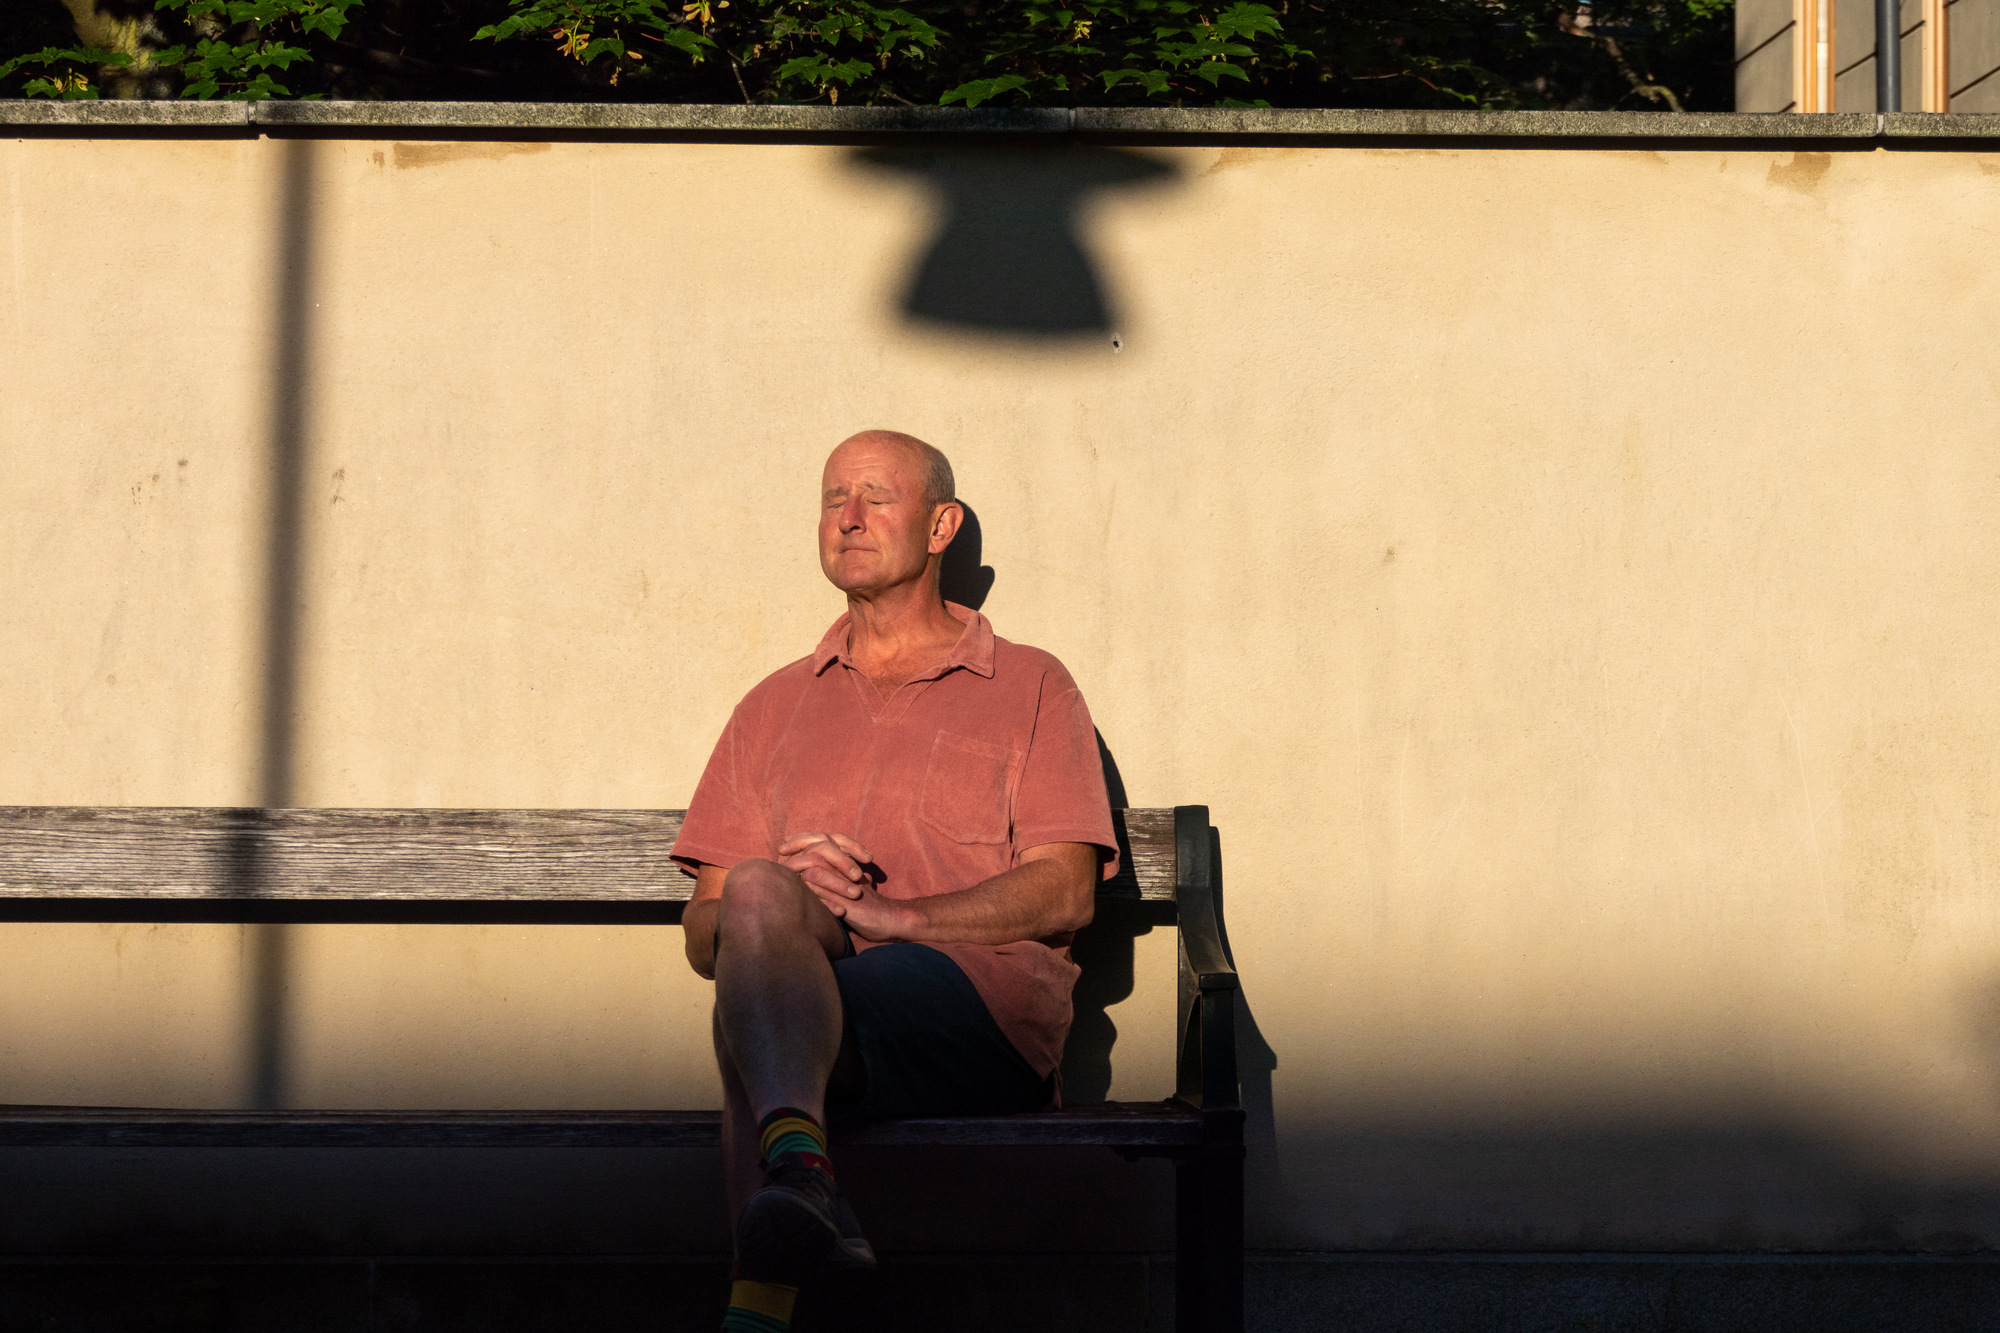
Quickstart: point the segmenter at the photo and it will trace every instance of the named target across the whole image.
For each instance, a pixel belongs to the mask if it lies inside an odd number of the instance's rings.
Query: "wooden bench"
[[[440,922],[676,922],[693,884],[667,856],[681,822],[681,811],[520,811],[0,807],[0,921]],[[1099,903],[1146,903],[1177,920],[1180,944],[1177,1089],[1167,1101],[1081,1105],[1029,1115],[878,1122],[846,1132],[836,1142],[869,1145],[1104,1146],[1130,1158],[1161,1156],[1176,1162],[1177,1329],[1241,1333],[1243,1132],[1232,1023],[1237,979],[1221,945],[1215,890],[1218,845],[1204,806],[1114,811],[1122,857],[1120,875],[1100,886]],[[84,1147],[577,1146],[688,1147],[717,1144],[720,1114],[710,1111],[169,1110],[89,1107],[0,1106],[0,1146]]]

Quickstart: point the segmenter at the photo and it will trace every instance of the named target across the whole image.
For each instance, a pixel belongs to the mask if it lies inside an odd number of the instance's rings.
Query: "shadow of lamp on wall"
[[[915,264],[900,302],[904,314],[915,322],[1036,339],[1104,334],[1115,327],[1115,309],[1078,227],[1078,214],[1098,190],[1168,183],[1179,174],[1172,165],[1138,153],[1092,145],[1056,144],[1032,146],[921,148],[875,147],[856,150],[850,161],[864,170],[894,172],[919,179],[939,197],[939,223],[925,252]]]

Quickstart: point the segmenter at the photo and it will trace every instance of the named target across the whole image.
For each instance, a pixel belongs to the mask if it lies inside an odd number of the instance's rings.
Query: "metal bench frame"
[[[0,807],[0,921],[547,921],[676,922],[693,883],[665,858],[680,824],[680,811],[344,810]],[[1183,1333],[1241,1333],[1243,1326],[1243,1126],[1235,1054],[1235,972],[1223,949],[1216,892],[1219,842],[1204,806],[1114,811],[1122,858],[1120,874],[1100,887],[1099,903],[1144,902],[1172,910],[1180,930],[1176,1093],[1166,1101],[1085,1105],[1026,1115],[879,1122],[846,1131],[836,1142],[877,1146],[1104,1146],[1128,1158],[1169,1157],[1176,1166],[1176,1328]],[[600,1111],[188,1110],[0,1105],[0,1147],[714,1146],[720,1117],[714,1111]]]

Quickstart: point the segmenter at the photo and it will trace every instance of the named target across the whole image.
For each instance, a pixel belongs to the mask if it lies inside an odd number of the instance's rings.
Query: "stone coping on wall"
[[[1702,113],[1280,109],[858,107],[375,101],[76,101],[0,100],[0,124],[20,132],[190,131],[199,133],[470,134],[618,137],[651,135],[744,137],[841,136],[927,132],[1020,135],[1076,134],[1177,139],[1256,138],[1570,140],[1574,139],[1883,141],[2000,138],[2000,115],[1895,113]]]

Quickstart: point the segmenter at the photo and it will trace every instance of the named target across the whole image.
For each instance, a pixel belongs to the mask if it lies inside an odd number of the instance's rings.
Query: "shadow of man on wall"
[[[1063,1059],[1062,1078],[1065,1102],[1077,1104],[1105,1101],[1112,1081],[1112,1052],[1118,1032],[1108,1010],[1131,995],[1135,982],[1135,938],[1150,931],[1159,913],[1155,904],[1100,901],[1092,924],[1076,936],[1071,955],[1082,971],[1073,992],[1073,1021]],[[976,510],[960,496],[965,515],[959,533],[945,554],[940,571],[940,589],[946,600],[980,611],[997,578],[992,567],[983,563],[983,532]],[[1101,733],[1096,737],[1110,804],[1120,809],[1129,804],[1121,773]]]
[[[850,161],[867,170],[899,173],[919,179],[938,196],[940,221],[925,251],[914,265],[900,304],[913,322],[1035,338],[1099,335],[1115,327],[1115,309],[1077,226],[1081,209],[1101,190],[1169,182],[1177,173],[1173,166],[1136,152],[1085,144],[921,147],[874,147],[856,150]]]
[[[1075,936],[1070,955],[1081,970],[1072,992],[1073,1016],[1061,1067],[1063,1098],[1067,1104],[1099,1103],[1107,1100],[1113,1077],[1112,1055],[1119,1031],[1108,1010],[1130,997],[1135,987],[1136,937],[1150,933],[1156,921],[1172,920],[1157,904],[1099,899],[1091,924]],[[1095,737],[1111,806],[1120,810],[1130,803],[1117,763],[1100,731]]]
[[[961,497],[958,501],[964,514],[959,532],[945,552],[940,567],[939,591],[946,601],[959,604],[974,610],[982,610],[996,578],[993,568],[982,563],[983,539],[980,521],[974,508]]]

